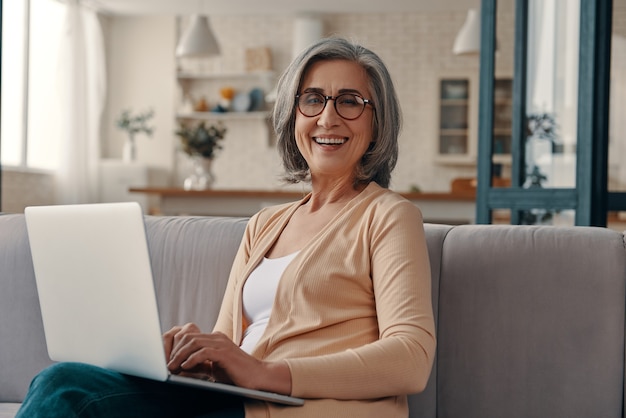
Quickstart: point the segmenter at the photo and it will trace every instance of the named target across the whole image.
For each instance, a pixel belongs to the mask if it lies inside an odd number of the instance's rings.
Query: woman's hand
[[[183,326],[174,327],[164,334],[164,342],[166,357],[168,361],[168,369],[173,373],[197,375],[201,374],[217,381],[234,384],[242,387],[265,390],[288,395],[291,391],[291,377],[289,369],[285,362],[265,362],[252,357],[242,350],[229,338],[221,333],[203,334],[195,324],[190,323]]]
[[[211,363],[207,362],[198,365],[192,370],[184,370],[181,368],[175,369],[170,366],[173,350],[183,336],[192,333],[200,333],[200,329],[193,323],[189,323],[184,326],[175,326],[163,335],[165,354],[166,359],[168,363],[168,369],[173,373],[204,379],[214,380]]]

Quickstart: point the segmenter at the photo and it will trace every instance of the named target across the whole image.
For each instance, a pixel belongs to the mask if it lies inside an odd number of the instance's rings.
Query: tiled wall
[[[475,167],[442,165],[436,163],[439,112],[438,107],[438,80],[446,75],[474,77],[477,81],[479,62],[478,56],[454,56],[451,50],[454,39],[466,16],[466,12],[440,12],[436,13],[376,14],[335,14],[323,16],[325,34],[343,36],[361,43],[378,53],[388,66],[396,84],[403,110],[404,124],[400,140],[400,156],[392,182],[392,188],[404,191],[415,185],[425,191],[449,191],[451,179],[475,176]],[[281,168],[274,147],[269,147],[265,140],[267,127],[262,123],[247,121],[230,124],[223,151],[215,162],[216,188],[278,188],[281,184],[276,180]],[[268,46],[272,49],[274,68],[279,74],[290,62],[293,17],[275,17],[221,17],[212,19],[211,23],[222,47],[222,56],[208,60],[203,66],[226,73],[243,71],[243,47]],[[512,42],[512,13],[504,9],[500,14],[501,23],[498,35],[499,46],[503,49]],[[512,63],[507,54],[500,54],[498,72],[509,76],[512,72]],[[183,66],[199,65],[186,61]]]

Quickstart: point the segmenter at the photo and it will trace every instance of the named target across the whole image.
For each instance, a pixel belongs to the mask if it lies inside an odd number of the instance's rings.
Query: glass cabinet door
[[[469,79],[442,79],[440,85],[440,97],[439,152],[442,155],[463,155],[468,153],[469,145],[469,137],[468,133],[469,121]]]

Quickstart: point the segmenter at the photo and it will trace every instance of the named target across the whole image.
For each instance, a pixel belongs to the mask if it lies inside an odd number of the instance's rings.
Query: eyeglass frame
[[[359,118],[364,112],[366,105],[370,105],[376,115],[376,109],[372,101],[372,100],[365,98],[359,94],[353,93],[348,92],[339,94],[336,96],[331,96],[325,95],[319,92],[314,91],[310,91],[295,95],[296,106],[298,110],[303,116],[308,117],[314,117],[318,116],[323,113],[329,100],[333,100],[333,106],[338,116],[345,120],[355,120]],[[338,111],[337,106],[337,99],[342,96],[346,96],[347,95],[352,96],[360,98],[363,102],[363,106],[361,111],[357,117],[351,118],[346,118]],[[315,94],[323,98],[324,102],[323,106],[319,112],[313,115],[308,115],[303,112],[300,107],[300,103],[299,98],[306,94]]]

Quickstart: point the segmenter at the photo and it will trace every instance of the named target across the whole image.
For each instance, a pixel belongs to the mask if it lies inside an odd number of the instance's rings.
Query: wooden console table
[[[249,217],[264,207],[299,200],[306,194],[300,192],[284,191],[238,190],[216,190],[188,191],[177,188],[129,188],[130,193],[141,193],[155,195],[160,198],[160,206],[151,211],[165,215],[192,215]],[[471,192],[458,192],[454,193],[400,193],[420,207],[426,222],[458,224],[465,223],[473,223],[475,219],[475,194]]]

